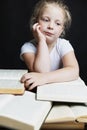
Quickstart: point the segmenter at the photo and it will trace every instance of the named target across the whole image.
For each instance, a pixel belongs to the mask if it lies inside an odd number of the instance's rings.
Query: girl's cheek
[[[44,31],[44,27],[40,25],[40,31],[43,32]]]
[[[46,27],[44,23],[40,22],[39,23],[40,27],[40,31],[43,32],[44,31]]]

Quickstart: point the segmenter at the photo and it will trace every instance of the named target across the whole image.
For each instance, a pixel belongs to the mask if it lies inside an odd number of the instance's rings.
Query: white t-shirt
[[[61,67],[62,67],[62,61],[61,60],[64,55],[71,51],[75,51],[74,50],[72,46],[68,40],[63,39],[59,38],[57,41],[57,45],[56,43],[55,45],[51,52],[50,53],[51,68],[51,71],[56,70]],[[31,40],[33,41],[27,42],[21,47],[21,51],[20,56],[23,61],[22,56],[25,52],[26,53],[30,52],[35,53],[36,53],[37,49],[35,45],[35,40]]]

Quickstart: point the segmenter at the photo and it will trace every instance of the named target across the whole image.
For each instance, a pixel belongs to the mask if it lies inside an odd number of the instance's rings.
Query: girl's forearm
[[[34,71],[39,72],[49,72],[50,70],[50,59],[49,52],[47,44],[43,41],[44,42],[40,42],[38,43],[37,52],[35,57],[34,66]]]
[[[76,68],[70,67],[67,67],[54,71],[46,73],[45,72],[46,78],[46,83],[51,83],[58,82],[62,82],[74,80],[78,78],[79,76],[79,71],[78,67]]]

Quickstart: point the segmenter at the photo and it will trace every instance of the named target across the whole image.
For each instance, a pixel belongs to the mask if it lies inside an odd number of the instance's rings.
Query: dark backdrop
[[[1,12],[0,19],[0,68],[12,68],[21,69],[26,68],[25,64],[21,61],[19,56],[20,52],[20,48],[23,43],[31,39],[32,37],[30,30],[29,32],[28,22],[32,12],[34,5],[38,0],[1,0],[0,3],[0,10],[1,8],[0,14]],[[86,34],[87,28],[87,0],[65,0],[70,9],[72,16],[73,22],[72,20],[72,25],[69,32],[66,37],[68,39],[69,39],[75,50],[76,56],[78,60],[80,68],[80,74],[84,81],[87,83],[87,58],[86,60],[87,52],[87,32]]]

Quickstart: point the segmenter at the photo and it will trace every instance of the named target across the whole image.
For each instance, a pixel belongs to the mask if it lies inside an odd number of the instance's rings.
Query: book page
[[[1,93],[4,94],[2,93],[6,94],[4,93],[11,94],[23,94],[25,90],[24,85],[24,84],[17,80],[13,80],[7,79],[9,80],[0,79],[0,95]]]
[[[4,126],[6,126],[12,128],[24,130],[25,129],[35,130],[39,130],[39,129],[41,126],[47,115],[51,108],[51,102],[39,101],[35,100],[35,93],[29,92],[30,91],[25,91],[24,95],[20,96],[14,96],[13,100],[7,104],[6,105],[1,111],[0,109],[0,124]]]
[[[45,123],[53,123],[64,122],[71,121],[75,121],[75,117],[72,111],[68,105],[53,105],[53,106],[47,117],[45,121]]]
[[[14,96],[10,94],[0,94],[0,110],[3,109],[4,106],[14,98]]]
[[[58,83],[53,83],[40,86],[37,87],[37,99],[40,100],[44,100],[55,101],[70,102],[86,102],[87,100],[87,87],[82,79],[79,78],[78,80],[66,82]]]
[[[86,122],[87,124],[87,106],[83,104],[84,105],[73,105],[71,106],[71,110],[72,110],[75,116],[77,121],[82,122]]]
[[[26,73],[27,73],[27,70],[17,69],[0,69],[0,79],[11,79],[9,80],[14,79],[20,80],[21,76]]]

